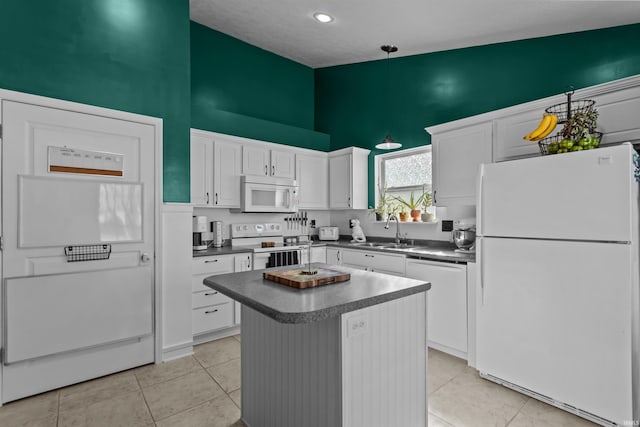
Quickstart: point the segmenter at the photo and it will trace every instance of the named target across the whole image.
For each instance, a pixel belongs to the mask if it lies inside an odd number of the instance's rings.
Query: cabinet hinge
[[[0,236],[0,251],[3,251],[4,249],[4,243],[3,236]]]
[[[1,123],[0,125],[0,139],[4,138],[3,137],[3,128]]]

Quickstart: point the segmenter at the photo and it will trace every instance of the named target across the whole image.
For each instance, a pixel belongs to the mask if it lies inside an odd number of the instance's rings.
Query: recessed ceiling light
[[[325,13],[320,12],[316,12],[313,16],[318,22],[325,23],[329,23],[333,21],[333,17]]]

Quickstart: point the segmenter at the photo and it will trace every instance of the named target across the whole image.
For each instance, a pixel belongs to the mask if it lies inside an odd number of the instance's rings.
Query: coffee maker
[[[208,221],[206,216],[193,216],[193,228],[192,226],[193,234],[193,250],[196,251],[206,250],[213,238],[213,233],[209,232],[208,227]]]

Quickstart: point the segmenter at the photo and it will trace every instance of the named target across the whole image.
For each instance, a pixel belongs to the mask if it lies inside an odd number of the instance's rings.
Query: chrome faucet
[[[396,222],[396,232],[395,243],[400,245],[401,241],[399,224],[399,220],[395,214],[390,214],[392,215],[389,215],[386,223],[384,227],[385,229],[389,229],[390,227],[390,222],[393,218]]]

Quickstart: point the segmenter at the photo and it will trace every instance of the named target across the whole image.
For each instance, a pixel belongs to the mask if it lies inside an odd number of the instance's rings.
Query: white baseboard
[[[226,329],[209,333],[194,336],[193,340],[193,344],[196,345],[223,338],[235,335],[240,334],[240,325],[238,325],[233,327]]]
[[[164,348],[163,347],[162,353],[162,357],[161,361],[164,362],[188,356],[193,354],[193,341],[189,341],[184,343],[183,343]]]

